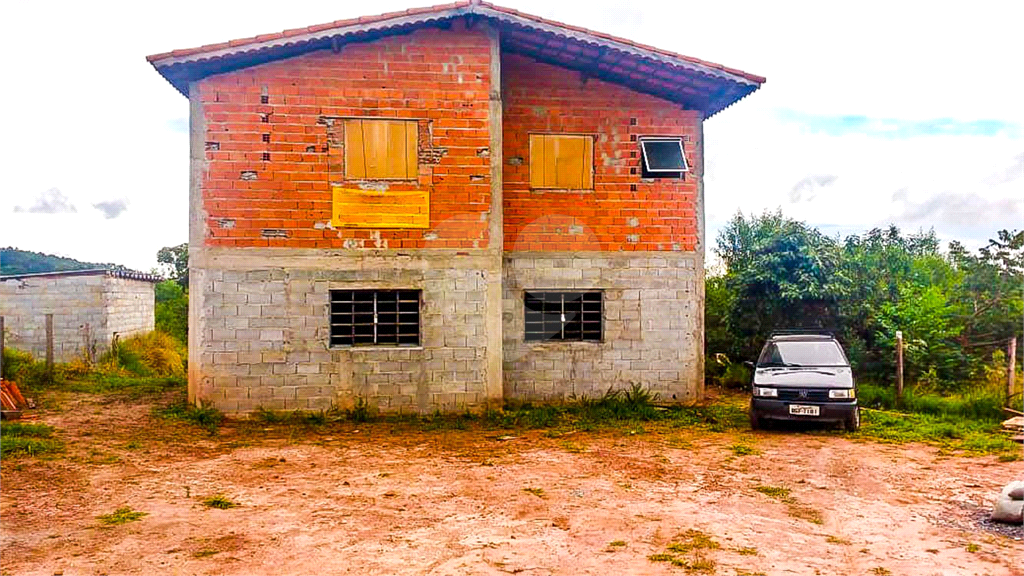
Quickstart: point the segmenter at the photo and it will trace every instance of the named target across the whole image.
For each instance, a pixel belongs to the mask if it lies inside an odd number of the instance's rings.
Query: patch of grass
[[[772,498],[785,501],[790,498],[791,489],[784,487],[764,485],[760,485],[754,488],[756,491]]]
[[[528,493],[543,499],[546,498],[546,492],[541,488],[526,487],[521,490],[525,493]]]
[[[850,545],[852,544],[850,540],[831,535],[826,538],[826,542],[830,544],[841,545]]]
[[[52,437],[54,431],[53,427],[42,423],[20,422],[10,422],[0,424],[0,436],[7,437],[25,437],[48,438]]]
[[[60,452],[64,450],[64,444],[60,440],[53,438],[54,428],[43,423],[15,422],[0,424],[0,456],[9,458],[26,457],[31,457]]]
[[[978,552],[981,548],[979,544],[973,543],[968,543],[965,548],[966,551],[970,553],[974,553]]]
[[[11,436],[3,439],[0,448],[0,456],[7,458],[15,458],[24,456],[31,457],[62,452],[64,449],[64,444],[58,440],[16,436]]]
[[[626,542],[622,540],[614,540],[608,544],[608,548],[610,549],[623,548],[627,546]]]
[[[719,543],[714,540],[709,536],[701,531],[690,529],[679,536],[677,540],[668,545],[666,549],[676,553],[686,553],[693,550],[712,549],[716,549],[720,548]]]
[[[792,517],[805,520],[820,525],[823,521],[820,511],[799,503],[791,494],[791,488],[776,486],[761,485],[754,488],[756,491],[769,497],[780,501],[788,505],[787,513]]]
[[[789,516],[811,522],[819,525],[823,524],[823,520],[821,512],[808,506],[794,502],[789,502],[787,511]]]
[[[893,572],[883,567],[874,567],[869,571],[877,576],[891,576]]]
[[[561,446],[568,452],[573,453],[585,453],[588,451],[588,447],[585,445],[569,441],[561,442]]]
[[[187,386],[184,377],[176,376],[142,376],[113,373],[113,374],[95,372],[86,374],[68,382],[65,387],[68,391],[92,394],[114,394],[124,396],[130,399],[138,399],[148,395],[160,394],[178,389],[182,390]]]
[[[747,444],[741,443],[734,443],[728,447],[736,456],[760,455],[762,452],[758,449]]]
[[[212,406],[198,407],[190,404],[184,399],[164,407],[154,409],[155,416],[192,423],[204,429],[212,435],[216,433],[224,418],[224,414]]]
[[[757,555],[758,552],[756,547],[743,547],[735,549],[739,555],[750,556]]]
[[[715,561],[703,555],[705,551],[721,548],[719,544],[710,536],[700,531],[691,529],[679,535],[667,547],[668,552],[649,555],[648,559],[653,562],[667,562],[675,566],[683,568],[688,572],[711,574],[715,572],[717,566]]]
[[[983,385],[974,387],[960,393],[943,395],[926,391],[914,386],[906,387],[902,400],[897,400],[895,388],[864,383],[858,386],[857,394],[861,405],[872,408],[890,410],[899,410],[904,412],[937,416],[949,416],[961,419],[1000,421],[1004,419],[1002,407],[1005,403],[1005,393],[1002,388],[988,387]]]
[[[997,420],[979,420],[950,415],[917,414],[866,410],[863,416],[861,429],[856,435],[882,442],[898,444],[910,442],[920,442],[939,446],[948,451],[974,456],[991,454],[1020,456],[1020,447],[1001,432],[1001,422]]]
[[[208,497],[203,500],[203,505],[208,508],[223,509],[229,509],[238,507],[239,505],[231,500],[226,496],[222,494],[216,494]]]
[[[193,553],[192,556],[197,559],[209,557],[217,554],[221,551],[214,549],[208,548],[204,548]]]
[[[130,522],[137,521],[147,515],[147,512],[137,511],[128,506],[118,507],[113,513],[98,516],[97,519],[103,524],[109,526],[121,525]]]

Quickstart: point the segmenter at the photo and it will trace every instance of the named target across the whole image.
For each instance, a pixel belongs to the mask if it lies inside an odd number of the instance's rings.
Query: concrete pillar
[[[206,213],[203,202],[202,193],[203,178],[208,166],[205,153],[206,125],[198,82],[192,82],[189,86],[190,120],[190,158],[189,271],[189,320],[188,343],[188,400],[191,404],[200,402],[199,394],[202,378],[201,352],[205,330],[202,311],[204,305],[205,266],[196,265],[201,261],[205,250],[206,226]]]
[[[503,384],[502,286],[503,246],[503,193],[502,154],[503,142],[501,86],[501,55],[499,30],[490,26],[488,33],[490,40],[490,80],[489,103],[490,159],[490,180],[491,200],[488,233],[489,237],[487,253],[485,330],[487,335],[486,361],[486,397],[488,405],[498,405],[502,404]]]

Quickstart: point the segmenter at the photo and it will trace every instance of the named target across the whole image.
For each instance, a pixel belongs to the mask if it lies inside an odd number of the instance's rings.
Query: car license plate
[[[815,416],[819,416],[819,407],[810,405],[796,405],[794,404],[789,406],[789,413],[792,415]]]

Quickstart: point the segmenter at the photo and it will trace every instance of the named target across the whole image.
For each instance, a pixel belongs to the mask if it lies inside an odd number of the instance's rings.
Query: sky
[[[1000,229],[1024,229],[1024,53],[1018,28],[1024,19],[1024,2],[973,2],[967,10],[962,3],[884,2],[587,1],[503,0],[502,4],[537,15],[617,35],[767,77],[764,87],[705,122],[705,210],[709,256],[719,229],[739,211],[748,214],[777,209],[835,236],[895,224],[908,231],[934,229],[939,238],[980,247]],[[0,195],[0,244],[98,262],[114,262],[146,271],[156,267],[156,250],[188,240],[188,103],[145,61],[145,55],[357,16],[429,4],[431,0],[357,2],[308,0],[304,2],[178,0],[172,3],[20,2],[5,4],[6,29],[0,40],[5,87],[0,93],[4,127],[0,150],[6,167]]]

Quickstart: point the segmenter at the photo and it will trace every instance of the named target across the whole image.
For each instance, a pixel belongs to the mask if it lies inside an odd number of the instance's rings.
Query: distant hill
[[[128,270],[123,265],[84,262],[73,259],[41,253],[22,250],[10,247],[0,249],[0,275],[5,275],[35,273],[105,268],[103,269],[111,269]]]

